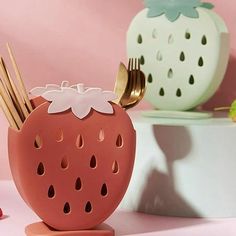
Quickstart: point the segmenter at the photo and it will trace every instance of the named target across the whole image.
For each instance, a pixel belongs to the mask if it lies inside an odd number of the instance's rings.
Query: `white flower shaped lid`
[[[53,114],[62,112],[66,111],[70,109],[74,115],[80,119],[84,118],[89,114],[91,109],[93,109],[99,112],[107,114],[113,114],[114,111],[112,105],[108,102],[116,99],[116,94],[111,91],[104,91],[100,88],[88,88],[81,84],[70,86],[69,85],[68,81],[63,81],[61,86],[54,84],[48,84],[44,87],[37,87],[31,90],[30,93],[35,96],[40,96],[52,103],[49,105],[48,112],[49,114]]]

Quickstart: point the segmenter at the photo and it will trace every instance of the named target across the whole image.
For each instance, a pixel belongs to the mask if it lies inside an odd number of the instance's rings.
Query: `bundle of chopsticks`
[[[25,86],[20,73],[13,54],[9,44],[7,44],[7,49],[13,69],[14,69],[15,79],[11,76],[2,57],[0,57],[0,105],[11,127],[15,129],[20,130],[25,120],[33,110],[32,106],[29,99]]]

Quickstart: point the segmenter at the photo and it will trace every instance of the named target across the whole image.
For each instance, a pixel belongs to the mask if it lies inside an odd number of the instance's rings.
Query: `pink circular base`
[[[25,232],[27,236],[114,236],[115,234],[113,228],[108,225],[103,223],[103,224],[97,226],[93,229],[89,230],[71,231],[60,231],[54,230],[42,222],[38,222],[29,225],[25,228]]]

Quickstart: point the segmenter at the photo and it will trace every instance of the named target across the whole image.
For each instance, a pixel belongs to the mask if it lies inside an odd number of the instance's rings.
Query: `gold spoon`
[[[129,60],[128,73],[128,83],[125,92],[120,101],[120,103],[124,109],[129,109],[137,105],[141,100],[144,97],[146,86],[144,73],[140,70],[140,64],[139,60],[135,59],[131,59]]]
[[[118,72],[116,78],[115,86],[114,88],[114,92],[117,96],[117,99],[113,101],[115,103],[119,105],[120,105],[120,101],[122,97],[123,96],[127,86],[128,80],[128,72],[124,64],[121,62],[119,66]]]

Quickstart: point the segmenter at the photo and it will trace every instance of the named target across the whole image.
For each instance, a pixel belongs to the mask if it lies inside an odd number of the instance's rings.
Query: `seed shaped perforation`
[[[65,214],[69,214],[71,212],[71,208],[69,203],[67,201],[64,205],[63,211]]]
[[[163,97],[164,95],[165,97],[165,93],[164,88],[160,88],[159,95]]]
[[[100,142],[104,141],[105,137],[105,133],[103,129],[100,129],[98,136],[98,141]]]
[[[119,164],[117,160],[114,160],[113,164],[112,165],[112,172],[113,174],[117,174],[119,171]]]
[[[104,183],[101,188],[101,195],[104,197],[108,195],[108,189],[106,184]]]
[[[168,75],[167,73],[168,78],[171,78],[169,79],[173,78],[174,75],[173,70],[171,67],[168,71]]]
[[[152,37],[153,39],[157,39],[158,36],[157,29],[153,29],[152,33]]]
[[[182,92],[180,88],[178,88],[176,94],[177,97],[181,97],[182,96]]]
[[[194,85],[195,81],[194,76],[192,75],[190,75],[189,82],[190,85]]]
[[[55,190],[53,185],[51,185],[48,190],[48,197],[50,198],[54,198],[55,196]]]
[[[83,148],[84,144],[84,139],[82,135],[80,134],[79,134],[76,139],[76,147],[79,149]]]
[[[147,79],[148,83],[152,83],[153,81],[153,79],[152,74],[149,74]]]
[[[43,143],[42,139],[40,135],[36,135],[34,142],[34,147],[37,149],[41,149],[43,144]]]
[[[145,59],[143,55],[142,54],[139,60],[141,65],[144,65],[145,63]]]
[[[184,62],[186,57],[185,58],[185,53],[182,51],[180,54],[180,61],[183,62]]]
[[[95,156],[93,155],[90,160],[90,166],[93,170],[94,169],[97,167],[97,161]]]
[[[78,192],[79,191],[82,189],[82,182],[80,177],[78,177],[75,183],[75,188]]]
[[[123,139],[121,135],[120,134],[117,136],[116,143],[116,147],[121,148],[123,145]]]
[[[173,44],[174,42],[174,37],[171,33],[168,38],[168,44]]]
[[[204,62],[203,57],[200,57],[198,61],[198,65],[199,67],[203,67],[204,66]]]
[[[56,142],[62,142],[64,138],[64,135],[62,129],[59,129],[56,135]]]
[[[140,44],[144,43],[143,42],[143,39],[141,34],[139,34],[137,39],[137,43]]]
[[[91,213],[92,211],[92,205],[90,201],[88,201],[85,206],[85,212],[87,213]]]
[[[185,37],[187,40],[191,39],[191,34],[189,30],[187,29],[185,33]]]
[[[201,41],[202,45],[207,45],[207,39],[206,35],[203,35],[203,36]]]
[[[157,61],[162,61],[163,60],[163,56],[161,52],[162,51],[158,51],[156,57]]]
[[[37,174],[41,176],[45,174],[45,170],[44,166],[42,162],[40,162],[37,168]]]
[[[64,156],[61,161],[61,168],[64,170],[68,169],[69,165],[69,162],[67,157],[65,156]]]

